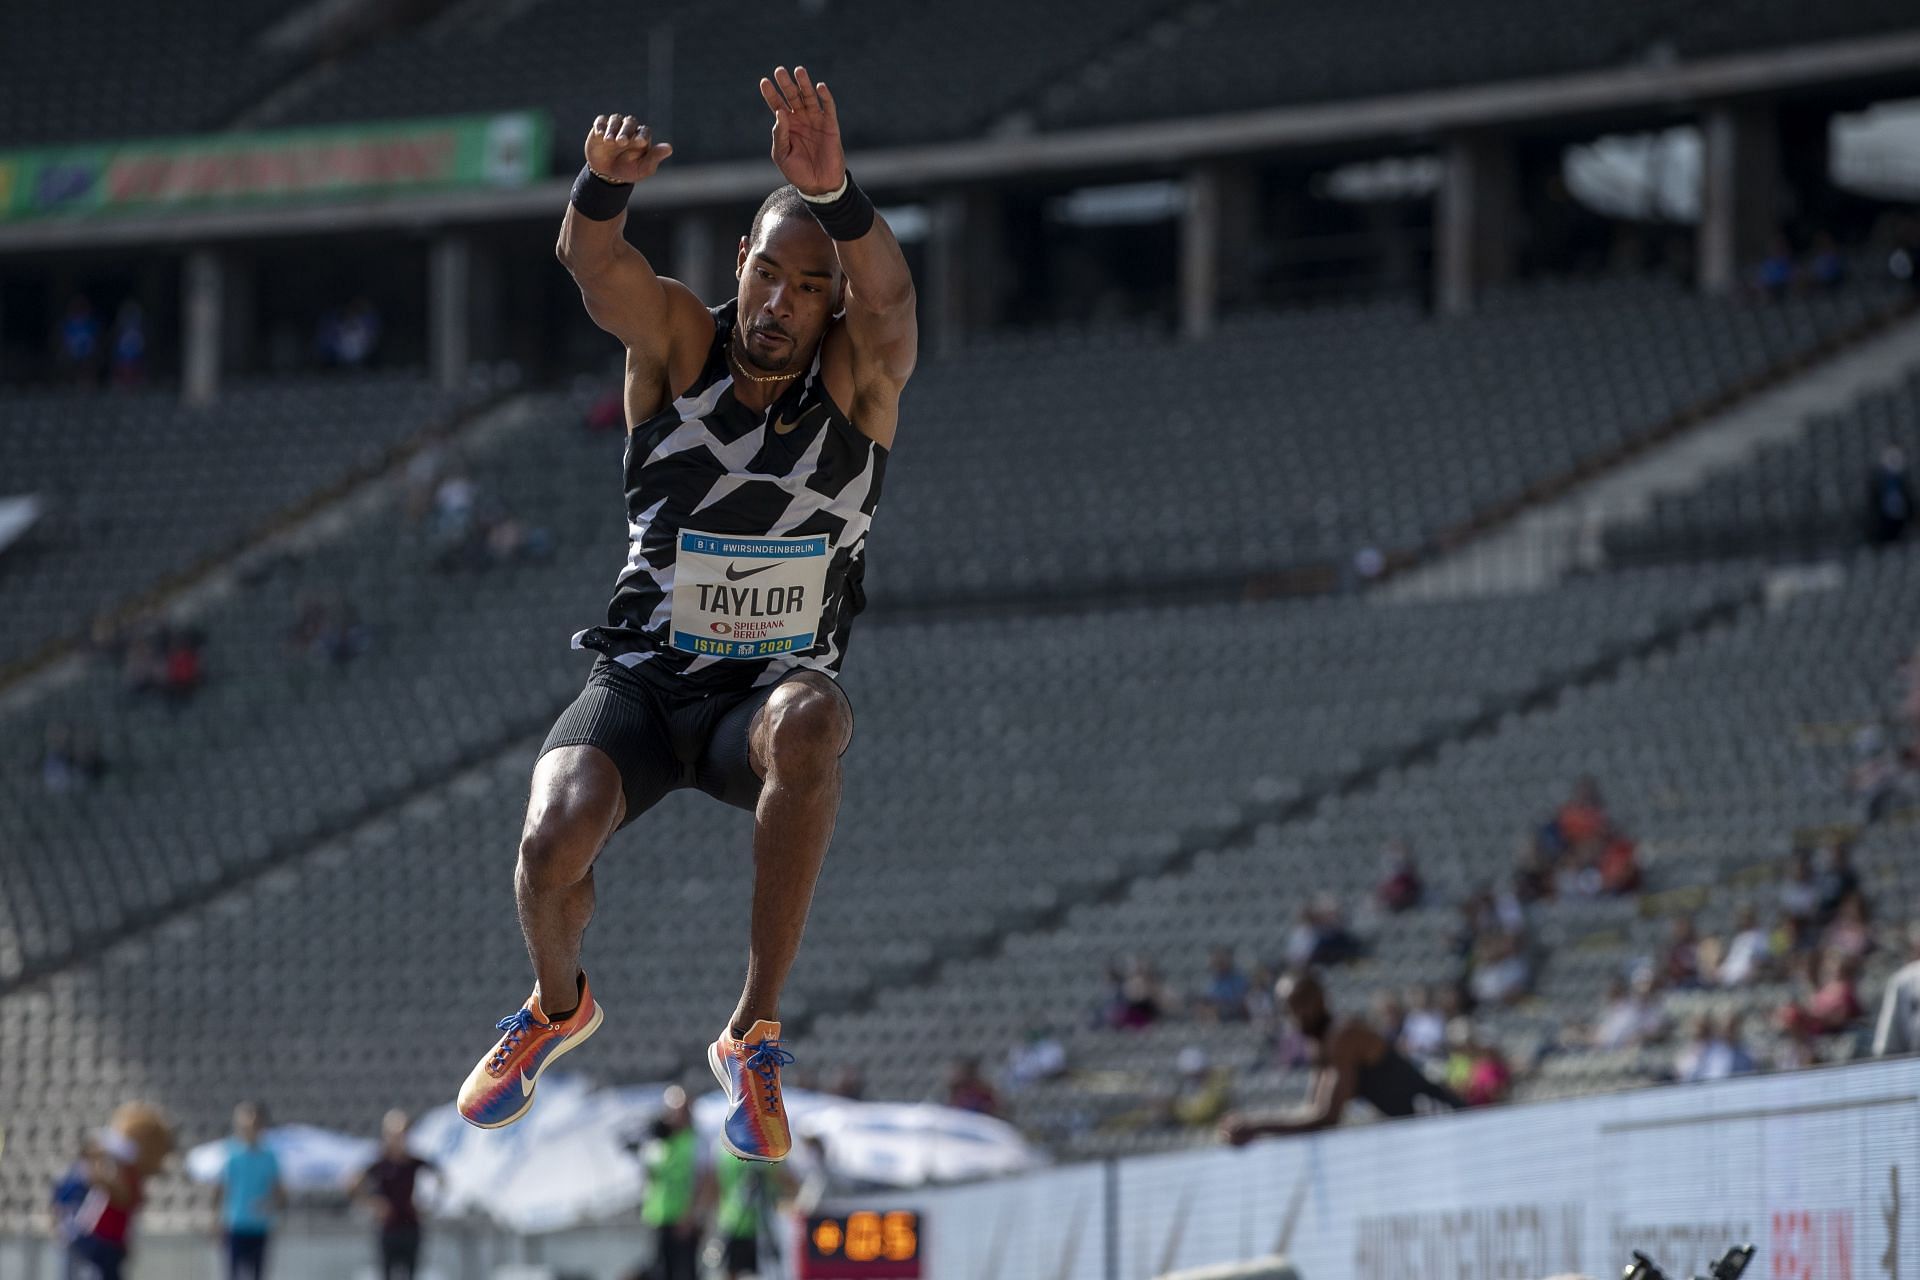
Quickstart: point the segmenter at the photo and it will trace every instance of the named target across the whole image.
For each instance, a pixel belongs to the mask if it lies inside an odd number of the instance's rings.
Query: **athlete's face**
[[[811,218],[776,216],[764,220],[757,243],[741,239],[737,264],[740,337],[746,360],[762,372],[781,372],[807,363],[840,305],[841,275],[831,239]]]

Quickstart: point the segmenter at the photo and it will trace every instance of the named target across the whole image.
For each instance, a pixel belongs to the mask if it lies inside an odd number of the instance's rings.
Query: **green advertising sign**
[[[523,186],[546,175],[550,150],[550,122],[541,111],[417,120],[359,126],[213,135],[0,153],[0,221],[95,216],[177,209],[321,201],[344,196]]]

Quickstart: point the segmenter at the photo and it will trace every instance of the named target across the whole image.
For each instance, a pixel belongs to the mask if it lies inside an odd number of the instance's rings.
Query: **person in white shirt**
[[[1888,1056],[1920,1052],[1920,923],[1914,923],[1908,930],[1908,963],[1889,978],[1883,997],[1873,1045],[1874,1056]]]

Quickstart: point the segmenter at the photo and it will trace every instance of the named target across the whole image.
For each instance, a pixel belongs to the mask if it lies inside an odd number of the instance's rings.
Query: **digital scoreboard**
[[[814,1215],[805,1219],[800,1261],[799,1280],[922,1280],[923,1227],[919,1213],[907,1210],[858,1210],[842,1213]]]

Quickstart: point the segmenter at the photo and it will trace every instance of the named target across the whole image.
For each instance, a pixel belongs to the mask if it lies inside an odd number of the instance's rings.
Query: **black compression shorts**
[[[749,735],[754,715],[768,702],[779,683],[730,693],[679,693],[668,684],[647,678],[603,656],[594,665],[584,690],[554,724],[540,752],[542,756],[559,747],[584,744],[599,748],[611,758],[621,773],[626,805],[622,828],[659,802],[669,791],[693,786],[727,804],[750,811],[755,808],[762,785],[750,762]]]

